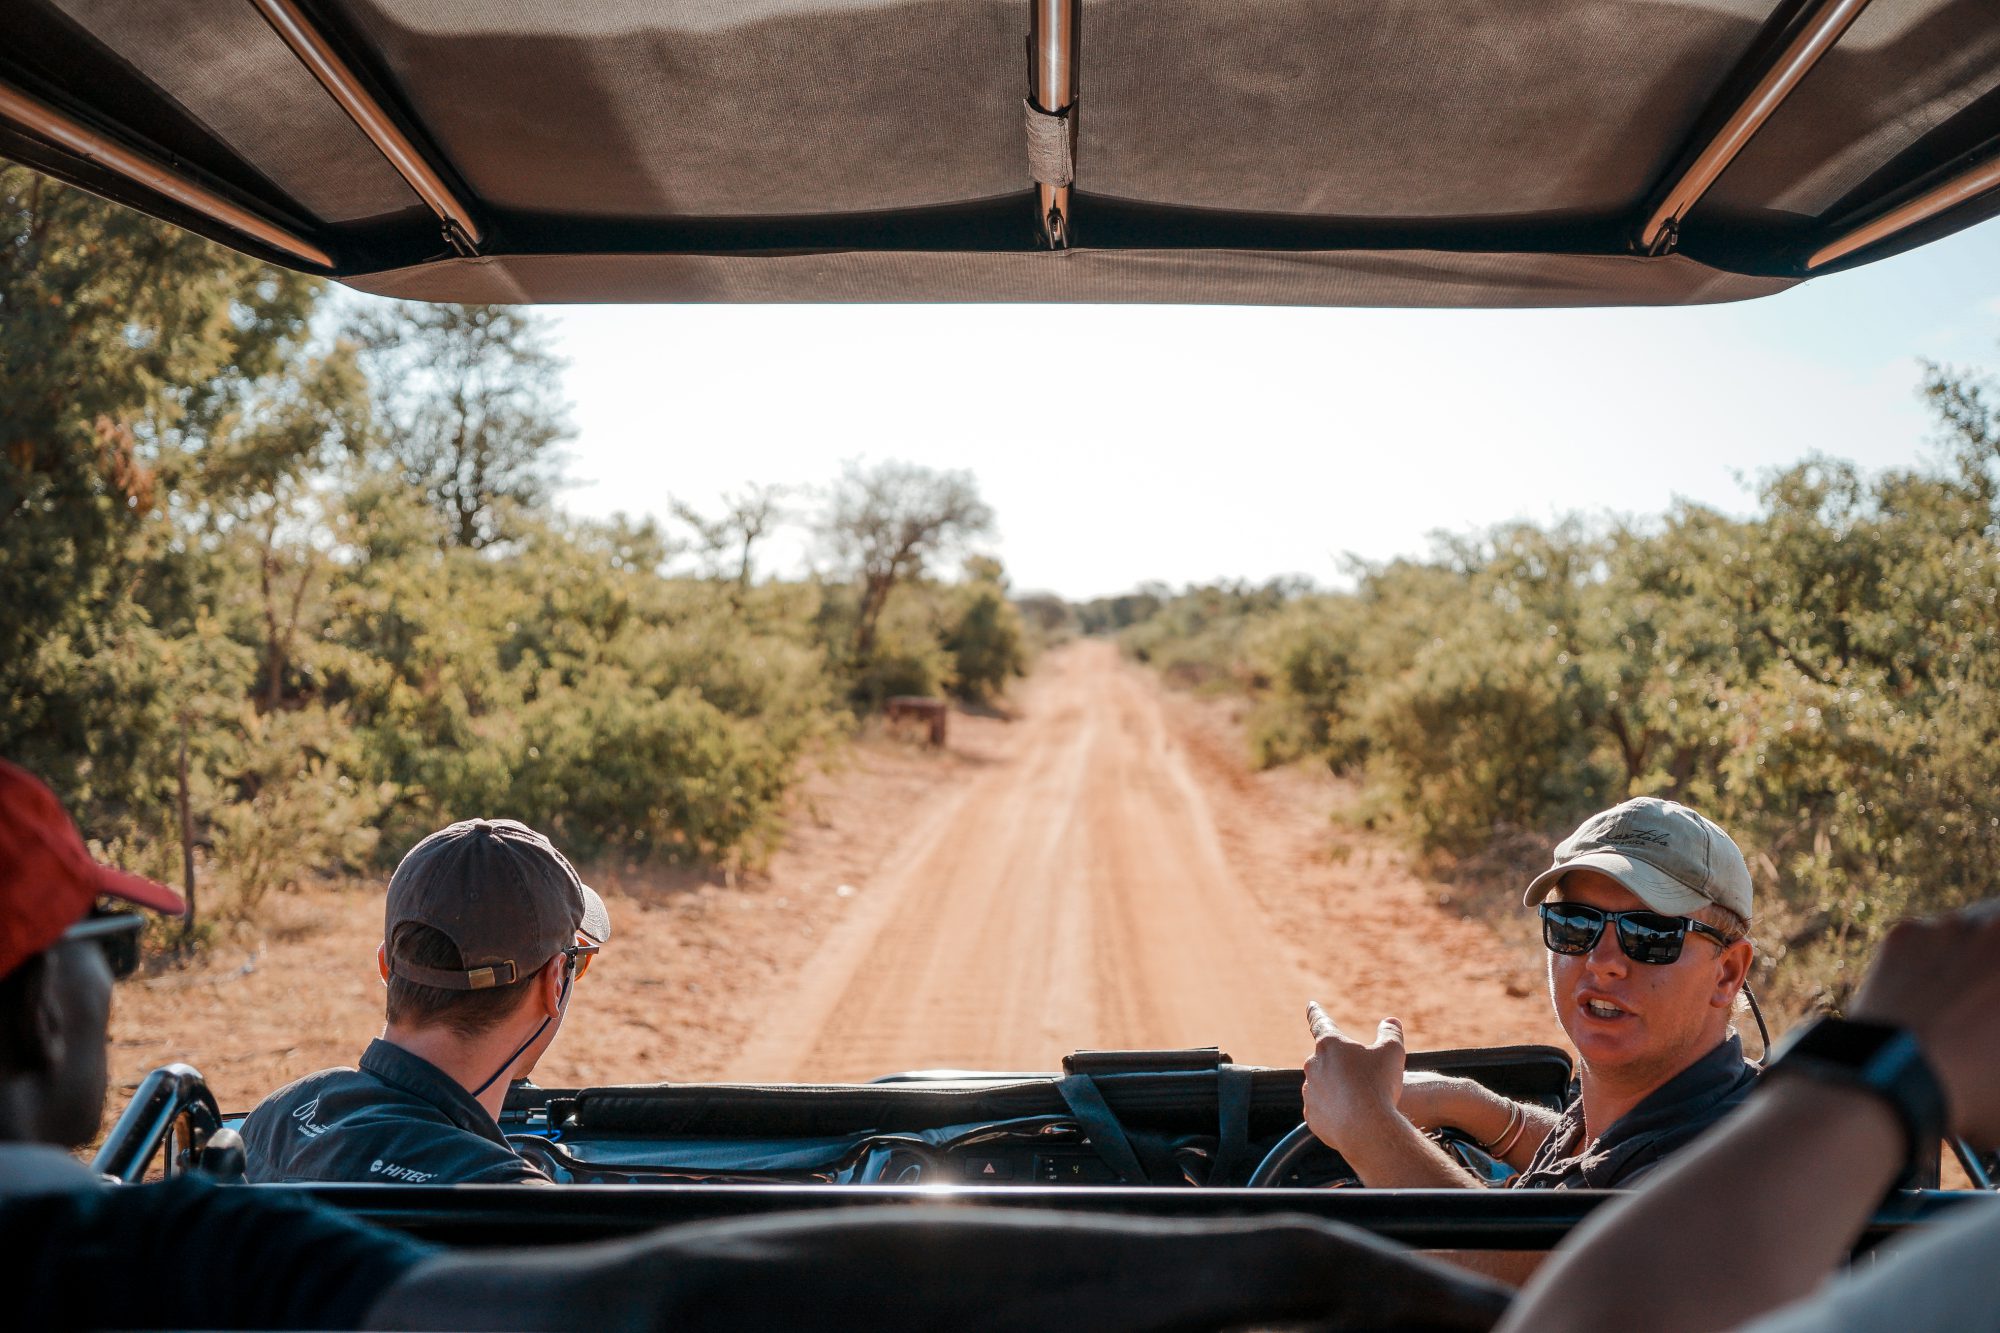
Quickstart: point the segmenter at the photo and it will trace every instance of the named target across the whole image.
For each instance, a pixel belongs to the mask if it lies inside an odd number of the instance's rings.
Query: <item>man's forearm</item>
[[[1517,1171],[1524,1170],[1547,1135],[1551,1132],[1561,1117],[1539,1106],[1517,1102],[1468,1079],[1451,1079],[1443,1096],[1434,1099],[1437,1125],[1422,1124],[1426,1128],[1449,1126],[1469,1135],[1501,1161]],[[1406,1091],[1405,1104],[1411,1100]]]
[[[1727,1122],[1659,1171],[1636,1195],[1598,1213],[1542,1268],[1502,1325],[1502,1330],[1686,1330],[1690,1333],[1731,1328],[1808,1293],[1845,1254],[1902,1167],[1904,1136],[1887,1104],[1864,1092],[1795,1079],[1767,1085]],[[1719,1272],[1717,1256],[1727,1255],[1729,1272]]]
[[[1378,1188],[1478,1188],[1483,1183],[1458,1164],[1404,1116],[1393,1111],[1354,1134],[1345,1135],[1338,1150],[1366,1186]]]

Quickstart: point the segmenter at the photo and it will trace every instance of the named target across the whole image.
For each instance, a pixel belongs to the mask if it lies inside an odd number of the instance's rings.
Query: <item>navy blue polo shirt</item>
[[[543,1172],[519,1156],[507,1142],[495,1121],[464,1087],[434,1065],[379,1038],[368,1045],[356,1069],[336,1068],[308,1075],[268,1096],[246,1119],[241,1128],[247,1155],[247,1179],[256,1183],[315,1181],[361,1183],[551,1183]]]
[[[1667,1155],[1690,1142],[1746,1099],[1757,1083],[1757,1069],[1744,1060],[1740,1039],[1733,1035],[1658,1088],[1589,1142],[1582,1142],[1585,1127],[1581,1099],[1573,1101],[1522,1172],[1508,1183],[1517,1188],[1628,1188]]]

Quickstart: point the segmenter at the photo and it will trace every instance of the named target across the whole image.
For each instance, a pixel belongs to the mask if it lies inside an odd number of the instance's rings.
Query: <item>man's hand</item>
[[[1321,1141],[1346,1155],[1357,1139],[1379,1133],[1384,1123],[1400,1116],[1399,1105],[1403,1093],[1406,1055],[1401,1022],[1392,1016],[1381,1020],[1375,1042],[1368,1046],[1345,1036],[1316,1000],[1307,1005],[1307,1018],[1316,1043],[1314,1052],[1304,1066],[1304,1118]]]
[[[1945,1090],[1951,1129],[1983,1150],[2000,1146],[2000,1062],[1993,1054],[2000,1049],[2000,900],[1942,917],[1901,923],[1890,932],[1849,1010],[1851,1017],[1906,1027],[1912,1031]]]

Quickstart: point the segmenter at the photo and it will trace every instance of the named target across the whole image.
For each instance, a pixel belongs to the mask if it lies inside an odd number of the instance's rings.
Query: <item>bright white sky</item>
[[[1519,517],[1543,522],[1566,512],[1657,514],[1677,495],[1745,513],[1758,475],[1816,451],[1880,467],[1924,458],[1932,428],[1916,393],[1920,357],[2000,369],[2000,220],[1924,249],[1751,303],[1678,309],[1469,312],[1185,307],[755,306],[560,307],[553,310],[576,427],[564,504],[577,514],[664,513],[670,494],[705,507],[748,481],[823,487],[849,458],[896,459],[973,471],[1000,524],[993,543],[1017,587],[1084,599],[1155,579],[1173,583],[1294,573],[1332,584],[1343,551],[1374,559],[1425,551],[1431,530],[1464,531]],[[797,573],[807,557],[802,536],[773,545],[762,572]]]

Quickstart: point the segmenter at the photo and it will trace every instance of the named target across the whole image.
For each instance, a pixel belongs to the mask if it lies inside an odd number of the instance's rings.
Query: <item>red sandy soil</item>
[[[614,941],[582,983],[564,1032],[536,1075],[544,1085],[727,1078],[847,1080],[924,1066],[1047,1071],[1072,1049],[1216,1044],[1244,1062],[1293,1065],[1309,1052],[1302,1007],[1316,997],[1352,1032],[1369,1032],[1384,1013],[1402,1017],[1414,1048],[1561,1040],[1543,994],[1532,939],[1467,918],[1385,838],[1336,826],[1327,814],[1345,795],[1333,777],[1296,767],[1251,774],[1231,704],[1172,694],[1101,641],[1054,650],[1011,702],[1012,718],[956,714],[942,753],[884,734],[863,739],[801,785],[786,841],[763,870],[736,881],[616,864],[584,867],[613,911]],[[381,926],[380,885],[273,896],[254,938],[213,948],[199,963],[121,985],[113,1025],[113,1102],[153,1065],[182,1059],[203,1070],[227,1110],[245,1109],[278,1084],[320,1067],[351,1063],[382,1022],[375,954]]]

